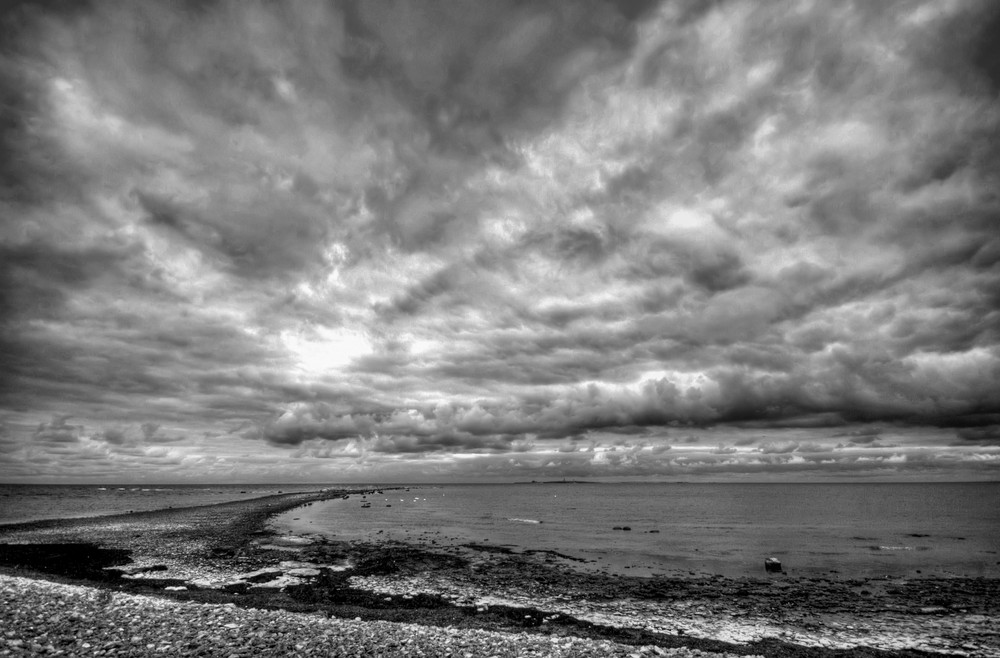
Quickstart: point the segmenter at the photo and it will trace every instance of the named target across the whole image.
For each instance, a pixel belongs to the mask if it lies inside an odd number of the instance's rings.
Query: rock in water
[[[766,572],[771,573],[782,573],[782,566],[780,561],[773,557],[765,558],[765,563],[764,563]]]

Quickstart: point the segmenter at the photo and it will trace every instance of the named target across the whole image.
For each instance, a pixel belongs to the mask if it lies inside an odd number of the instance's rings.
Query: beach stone
[[[265,589],[282,589],[289,586],[302,584],[303,582],[300,578],[293,576],[284,574],[280,574],[279,576],[270,580],[259,582],[253,585],[254,588]]]
[[[237,576],[237,579],[240,580],[252,583],[260,583],[273,580],[283,575],[283,573],[280,569],[268,568],[263,568]]]
[[[278,537],[273,540],[273,543],[280,545],[291,546],[307,546],[313,544],[312,540],[305,537],[296,536],[292,535],[293,536],[286,536]]]
[[[302,551],[302,546],[292,546],[264,543],[259,545],[259,548],[263,550],[280,551],[298,553]]]
[[[199,589],[217,589],[221,584],[220,582],[206,578],[198,578],[187,581],[188,584]]]
[[[136,565],[113,567],[107,568],[106,570],[119,573],[124,576],[131,576],[151,572],[166,571],[168,566],[161,564],[156,564],[154,565]]]
[[[321,571],[317,568],[307,568],[302,567],[298,568],[293,568],[286,571],[287,575],[299,577],[314,577],[319,575]]]

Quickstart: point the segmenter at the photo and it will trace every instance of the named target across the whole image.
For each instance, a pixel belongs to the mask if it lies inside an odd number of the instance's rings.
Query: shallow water
[[[272,526],[281,533],[325,535],[340,540],[378,541],[387,539],[442,546],[476,542],[503,545],[519,550],[551,550],[585,560],[591,568],[638,575],[705,573],[733,576],[763,574],[763,559],[776,556],[791,575],[852,578],[891,575],[1000,577],[1000,483],[784,484],[740,484],[551,484],[423,486],[376,495],[317,503],[277,516]]]
[[[196,506],[249,499],[284,492],[313,491],[323,488],[316,485],[152,485],[12,485],[0,484],[0,524],[49,519],[112,515],[132,511],[137,512],[176,507]]]

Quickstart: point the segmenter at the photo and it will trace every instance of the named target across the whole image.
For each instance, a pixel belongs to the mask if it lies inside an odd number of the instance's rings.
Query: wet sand
[[[561,655],[554,639],[574,640],[574,656],[603,650],[605,655],[692,655],[693,651],[738,655],[812,656],[833,655],[906,656],[945,654],[979,656],[1000,655],[1000,580],[983,578],[871,579],[796,578],[781,573],[759,578],[692,577],[633,577],[593,572],[572,558],[554,551],[514,551],[500,546],[472,543],[459,546],[416,546],[399,542],[343,543],[322,537],[280,535],[268,530],[267,520],[279,512],[348,493],[327,491],[310,494],[290,494],[217,505],[104,517],[0,526],[0,588],[11,601],[37,601],[40,594],[30,584],[42,580],[99,590],[114,596],[137,596],[175,603],[226,606],[228,611],[261,611],[370,624],[364,638],[382,628],[426,629],[431,635],[452,629],[501,634],[512,656],[521,637],[525,655]],[[491,655],[487,639],[462,650],[473,655]],[[451,637],[447,632],[425,646],[427,656],[451,653],[442,643],[438,654],[430,646]],[[8,617],[18,606],[10,603],[0,617]],[[3,641],[23,643],[31,638],[6,637]],[[336,638],[337,626],[326,629]]]

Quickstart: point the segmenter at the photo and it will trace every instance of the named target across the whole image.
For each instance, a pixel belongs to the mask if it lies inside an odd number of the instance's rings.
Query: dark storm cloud
[[[69,471],[73,453],[110,473],[119,464],[230,478],[235,469],[278,480],[289,456],[301,474],[365,473],[516,477],[518,473],[634,475],[995,468],[1000,286],[1000,151],[995,34],[1000,12],[988,2],[846,4],[667,2],[446,3],[24,3],[5,15],[0,77],[2,139],[0,225],[0,396],[17,474]]]
[[[324,218],[306,213],[281,199],[254,199],[252,204],[243,204],[239,198],[220,198],[204,208],[189,209],[169,200],[138,192],[137,199],[141,208],[148,213],[150,222],[176,234],[211,258],[218,258],[241,277],[266,278],[303,270],[319,257],[321,245],[327,236]]]
[[[102,431],[97,437],[98,439],[110,444],[117,445],[123,445],[130,441],[125,431],[120,428],[109,428]]]
[[[992,426],[969,428],[961,428],[956,431],[958,438],[965,442],[973,444],[988,446],[996,446],[1000,445],[1000,425],[992,425]]]
[[[102,245],[82,248],[65,248],[37,240],[15,245],[0,245],[0,310],[5,324],[10,325],[28,317],[50,317],[58,315],[67,298],[80,291],[99,283],[101,279],[114,279],[122,275],[126,261],[134,254],[133,250]]]
[[[863,427],[846,432],[835,434],[834,437],[850,437],[856,442],[867,440],[873,440],[881,434],[884,430],[879,427]]]
[[[43,442],[58,443],[75,443],[79,440],[82,426],[73,425],[67,424],[68,416],[57,416],[47,423],[40,423],[34,433],[35,440]]]
[[[441,148],[480,153],[488,150],[512,122],[550,121],[550,114],[534,109],[559,104],[584,74],[592,72],[596,62],[616,60],[635,38],[627,15],[610,3],[591,2],[557,5],[528,5],[500,2],[486,6],[458,6],[445,2],[371,4],[362,2],[347,4],[345,26],[358,51],[368,46],[366,67],[348,57],[346,71],[358,77],[384,76],[404,82],[396,88],[417,113],[423,113],[433,142],[439,142]]]
[[[147,395],[163,403],[172,398],[192,398],[202,395],[210,396],[221,390],[249,392],[241,402],[232,396],[205,406],[212,407],[220,404],[247,412],[261,409],[261,400],[248,394],[252,389],[269,390],[267,383],[254,381],[234,371],[251,361],[268,357],[268,351],[233,328],[181,313],[174,317],[172,313],[166,316],[154,307],[134,311],[123,309],[115,315],[83,308],[62,318],[65,324],[54,324],[21,339],[17,351],[9,361],[7,376],[17,384],[7,395],[14,402],[31,400],[23,389],[27,384],[80,401],[113,404],[124,397]],[[150,401],[148,406],[157,407],[157,401]]]

